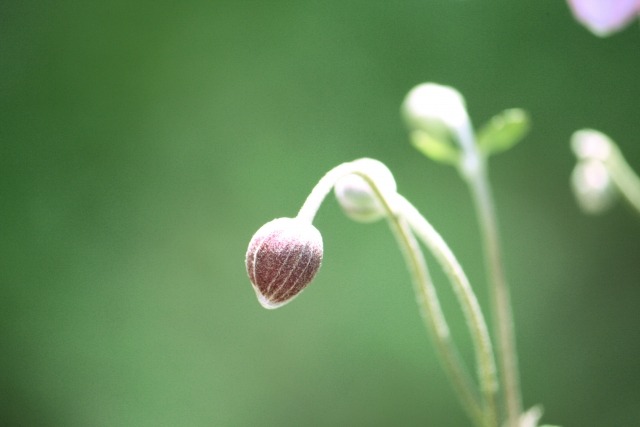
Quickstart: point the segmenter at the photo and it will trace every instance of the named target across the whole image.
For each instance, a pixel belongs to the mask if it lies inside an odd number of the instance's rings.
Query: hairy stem
[[[404,256],[411,274],[418,303],[424,322],[432,337],[446,371],[467,413],[478,427],[497,427],[497,413],[495,399],[497,384],[495,364],[488,331],[477,300],[458,262],[440,236],[422,216],[405,198],[394,192],[387,192],[377,185],[376,179],[354,161],[337,166],[326,174],[314,188],[298,213],[298,218],[312,222],[323,200],[340,178],[349,174],[357,174],[367,182],[385,210],[388,221]],[[414,230],[430,249],[445,271],[463,308],[475,349],[483,401],[479,399],[475,386],[463,364],[452,338],[425,261],[424,256],[414,235]]]
[[[405,220],[400,218],[390,220],[391,227],[401,248],[412,276],[417,300],[423,320],[431,334],[442,362],[467,413],[477,426],[492,426],[488,419],[478,401],[473,384],[468,373],[464,368],[457,350],[452,341],[449,330],[440,307],[436,292],[424,261],[424,257],[414,236]]]
[[[486,174],[483,168],[473,177],[469,177],[467,181],[470,187],[480,224],[484,245],[484,249],[490,286],[492,304],[494,331],[497,338],[497,344],[502,384],[502,389],[507,426],[512,427],[517,427],[522,405],[521,398],[514,328],[509,289],[504,272],[501,254],[497,223],[492,195]]]
[[[496,395],[498,391],[498,383],[494,355],[488,329],[478,301],[460,264],[442,237],[409,201],[399,196],[402,211],[415,233],[431,251],[441,266],[448,278],[463,310],[467,323],[474,344],[480,384],[486,407],[486,417],[489,425],[495,425],[497,421]]]

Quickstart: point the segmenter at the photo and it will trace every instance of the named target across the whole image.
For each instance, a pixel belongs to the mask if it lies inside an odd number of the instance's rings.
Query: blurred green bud
[[[590,129],[583,129],[575,132],[574,133],[571,138],[571,146],[576,156],[580,160],[597,160],[605,163],[609,158],[612,152],[613,142],[608,136],[598,131]]]
[[[464,136],[470,134],[471,124],[467,113],[464,99],[460,93],[453,88],[433,83],[424,83],[413,88],[406,97],[402,106],[402,112],[405,120],[412,132],[411,136],[412,142],[421,152],[436,161],[452,164],[459,161],[461,151],[464,147]]]
[[[386,216],[386,212],[378,197],[373,190],[367,180],[358,174],[349,174],[339,179],[334,187],[334,193],[339,204],[346,215],[355,221],[366,223],[374,222]],[[354,165],[374,181],[376,186],[384,193],[395,193],[397,188],[395,180],[390,170],[382,163],[373,159],[364,158],[355,161]]]
[[[506,151],[521,141],[528,132],[530,128],[530,123],[528,115],[524,110],[518,109],[508,109],[495,116],[478,132],[477,141],[479,149],[486,155],[490,155]]]
[[[602,213],[611,207],[615,200],[617,192],[606,165],[601,161],[592,159],[580,160],[573,170],[571,179],[572,187],[575,196],[579,206],[585,213],[594,214]]]
[[[584,212],[594,214],[599,214],[610,208],[619,194],[618,188],[609,169],[612,165],[611,161],[616,147],[612,140],[606,135],[598,131],[589,129],[575,131],[571,138],[571,147],[578,161],[571,178],[573,190],[579,205]]]
[[[434,126],[440,126],[446,129],[459,129],[469,125],[469,120],[464,99],[460,93],[453,88],[433,83],[424,83],[415,87],[410,91],[405,99],[403,106],[403,111],[409,125],[413,128],[429,130]]]

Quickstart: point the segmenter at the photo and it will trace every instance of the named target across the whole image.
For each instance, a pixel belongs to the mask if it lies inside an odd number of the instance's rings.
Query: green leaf
[[[415,148],[426,156],[435,161],[451,165],[459,165],[460,154],[458,150],[448,141],[437,137],[423,130],[415,130],[410,134],[411,142]]]
[[[529,132],[530,124],[528,115],[524,110],[518,109],[508,109],[493,117],[478,133],[477,138],[479,149],[487,155],[491,155],[508,150],[521,140]]]

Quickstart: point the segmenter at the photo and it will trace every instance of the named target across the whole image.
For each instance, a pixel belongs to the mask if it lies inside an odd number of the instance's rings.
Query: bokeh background
[[[325,241],[325,263],[314,283],[293,303],[274,312],[260,308],[245,273],[244,257],[249,238],[264,222],[276,217],[294,215],[319,176],[339,163],[365,156],[380,159],[393,170],[401,192],[414,202],[444,236],[463,263],[484,306],[488,305],[478,230],[468,192],[453,169],[426,160],[410,146],[398,109],[409,88],[426,80],[454,86],[464,94],[476,126],[507,107],[522,107],[531,113],[534,129],[522,144],[492,160],[491,167],[516,318],[525,405],[544,404],[546,422],[563,425],[627,426],[640,424],[640,217],[622,203],[601,217],[586,217],[577,208],[567,183],[574,161],[567,143],[573,130],[591,126],[614,137],[633,166],[640,170],[640,30],[637,24],[607,39],[599,39],[577,24],[563,1],[404,0],[400,1],[326,1],[42,2],[0,2],[0,424],[8,426],[468,426],[421,323],[404,263],[385,224],[362,225],[350,222],[330,198],[315,219]],[[470,343],[458,308],[437,271],[444,307],[467,358]]]

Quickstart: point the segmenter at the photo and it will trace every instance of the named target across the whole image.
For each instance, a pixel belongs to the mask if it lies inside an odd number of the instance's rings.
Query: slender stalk
[[[365,179],[385,209],[391,227],[404,255],[412,277],[421,313],[426,325],[432,336],[445,368],[462,402],[463,406],[477,426],[497,426],[494,394],[496,389],[495,366],[489,338],[485,323],[474,295],[457,261],[453,264],[450,259],[455,259],[439,236],[426,221],[405,199],[397,194],[384,194],[373,177],[357,167],[357,161],[340,165],[327,173],[316,185],[300,210],[297,217],[312,221],[322,201],[340,177],[353,173],[360,175]],[[436,253],[436,257],[440,260],[448,274],[464,308],[469,324],[470,331],[475,345],[484,400],[484,409],[480,403],[473,384],[461,360],[453,342],[422,253],[405,216],[411,216],[415,228],[422,230],[433,230],[425,234],[431,237],[426,241],[433,242],[437,239],[432,236],[436,236],[443,242],[435,246],[447,248]],[[405,212],[406,207],[413,208]]]
[[[451,157],[429,150],[425,151],[428,157],[446,161],[454,160],[461,175],[470,186],[478,215],[483,238],[492,304],[492,315],[497,343],[497,351],[500,356],[500,372],[506,427],[517,427],[518,421],[521,411],[521,403],[511,306],[508,287],[504,275],[500,253],[498,233],[492,198],[486,175],[486,155],[480,151],[476,142],[472,125],[467,113],[463,98],[455,89],[431,83],[427,83],[414,88],[407,96],[403,105],[404,112],[412,129],[431,131],[439,138],[445,128],[455,138],[455,150]]]
[[[486,407],[487,420],[489,425],[495,425],[497,421],[496,395],[498,391],[498,382],[493,351],[488,329],[478,301],[460,264],[442,237],[408,200],[399,195],[401,209],[415,233],[420,238],[433,254],[447,276],[463,309],[475,348],[478,370],[478,374]]]
[[[474,391],[474,387],[468,373],[464,368],[457,350],[452,342],[450,332],[440,306],[437,295],[426,266],[422,252],[406,221],[399,217],[391,216],[389,222],[398,243],[401,248],[413,280],[417,300],[421,314],[427,328],[431,333],[441,360],[467,413],[477,426],[492,426],[483,410]]]
[[[636,210],[640,213],[640,179],[626,161],[621,152],[614,144],[611,144],[612,151],[610,157],[605,161],[612,178],[623,195],[632,206]]]
[[[496,426],[495,405],[490,405],[483,411],[478,403],[470,378],[463,366],[456,348],[453,343],[447,322],[442,311],[436,290],[428,270],[421,250],[406,219],[411,216],[415,223],[418,217],[427,222],[417,210],[407,210],[412,206],[405,198],[398,194],[388,195],[382,194],[375,181],[365,174],[358,173],[366,180],[386,210],[389,224],[401,248],[412,276],[418,304],[421,313],[427,327],[431,332],[444,365],[464,406],[472,420],[479,426]],[[482,341],[488,347],[489,362],[487,366],[483,364],[480,370],[489,375],[480,375],[480,381],[483,385],[492,381],[494,392],[496,382],[491,380],[491,371],[495,377],[495,367],[492,363],[493,355],[491,348],[491,344],[484,320],[481,313],[480,318],[474,317],[474,322],[469,323],[470,331],[475,343]],[[479,323],[483,324],[476,328],[470,323]],[[476,353],[483,351],[476,346]],[[461,301],[464,309],[468,306]],[[478,357],[479,360],[485,361],[484,357]],[[484,330],[485,336],[478,332]],[[467,290],[472,293],[470,286]],[[483,391],[488,388],[483,386]],[[471,299],[475,301],[473,294]],[[491,402],[495,403],[492,397]]]
[[[502,388],[507,426],[517,427],[522,407],[520,389],[514,327],[509,291],[504,272],[502,261],[495,209],[489,183],[484,168],[480,168],[475,175],[466,179],[470,187],[478,216],[484,244],[485,260],[487,267],[491,293],[494,329],[497,341],[500,369],[502,376]]]
[[[297,218],[311,222],[312,222],[316,214],[325,198],[339,179],[344,176],[352,173],[356,173],[359,169],[351,162],[346,162],[335,167],[325,174],[314,187],[306,199],[298,213]]]

